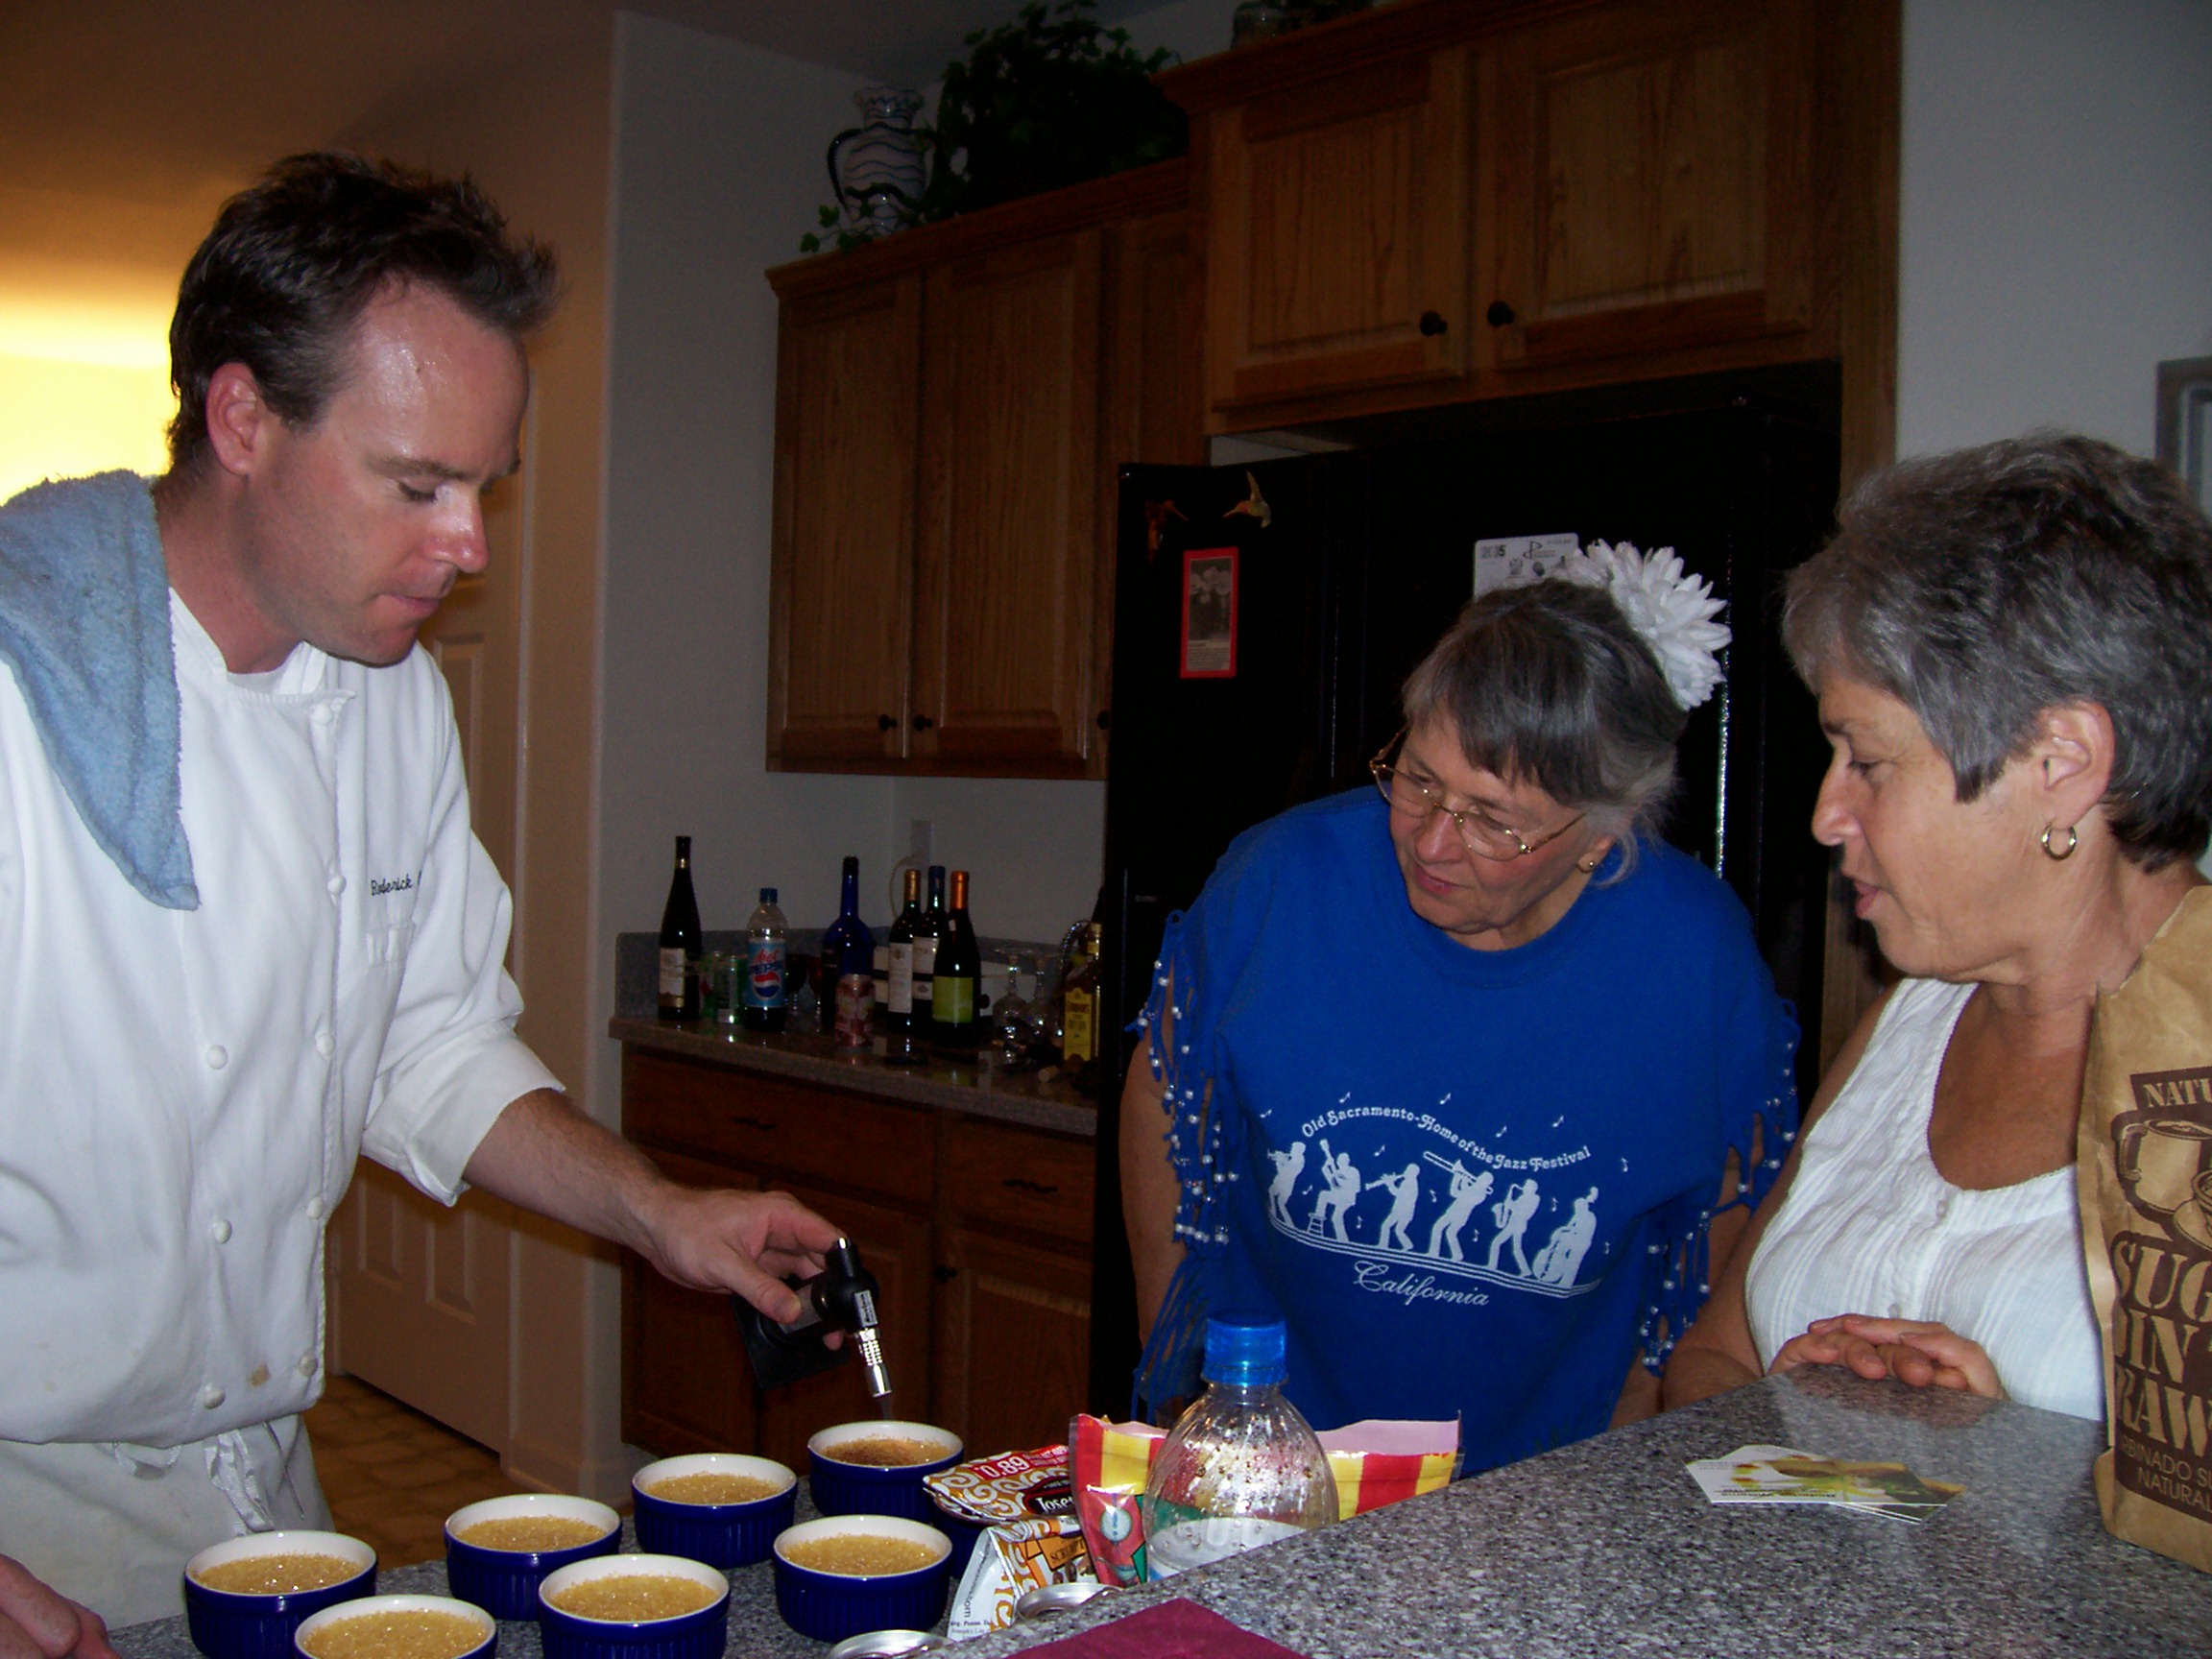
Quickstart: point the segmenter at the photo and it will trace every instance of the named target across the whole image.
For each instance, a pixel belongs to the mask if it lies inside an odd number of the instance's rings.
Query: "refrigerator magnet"
[[[1181,611],[1180,678],[1233,678],[1236,673],[1238,622],[1238,549],[1232,546],[1186,550],[1184,556]]]

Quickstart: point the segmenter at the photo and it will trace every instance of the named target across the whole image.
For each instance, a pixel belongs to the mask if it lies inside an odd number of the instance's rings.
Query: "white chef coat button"
[[[327,725],[332,717],[332,711],[327,704],[319,704],[312,709],[311,716],[314,723],[318,725]]]
[[[214,1241],[219,1245],[228,1242],[232,1235],[232,1226],[226,1218],[217,1218],[211,1225],[210,1232]]]
[[[329,894],[334,898],[343,894],[347,884],[346,878],[341,875],[333,875],[327,880],[326,887]]]
[[[1904,1313],[1903,1304],[1893,1301],[1888,1308],[1888,1318],[1901,1318]]]
[[[305,1207],[305,1214],[311,1219],[320,1219],[325,1214],[326,1207],[324,1200],[319,1196],[310,1199]]]
[[[199,1400],[203,1407],[211,1410],[222,1406],[226,1398],[225,1390],[209,1382],[200,1390]]]
[[[301,1378],[312,1378],[317,1368],[316,1358],[313,1354],[305,1354],[298,1360],[296,1368]]]
[[[318,1054],[326,1059],[330,1057],[334,1051],[334,1042],[328,1030],[323,1029],[317,1032],[314,1039],[314,1046]]]
[[[204,1053],[205,1064],[212,1070],[221,1070],[227,1065],[228,1057],[227,1049],[223,1045],[209,1045]]]

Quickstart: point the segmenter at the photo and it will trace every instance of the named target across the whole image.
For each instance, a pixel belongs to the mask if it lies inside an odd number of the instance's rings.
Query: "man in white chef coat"
[[[447,1202],[468,1183],[638,1251],[680,1284],[734,1290],[781,1318],[798,1310],[780,1275],[816,1266],[836,1230],[787,1196],[681,1189],[572,1106],[513,1029],[520,999],[503,969],[510,897],[472,831],[450,701],[416,634],[459,576],[484,567],[483,492],[515,469],[529,378],[521,343],[553,305],[551,256],[514,238],[473,188],[341,156],[295,157],[228,205],[186,273],[170,339],[180,405],[168,472],[151,486],[125,473],[42,486],[0,509],[0,1659],[108,1655],[103,1626],[174,1612],[182,1560],[213,1540],[273,1526],[328,1525],[299,1415],[323,1390],[323,1231],[363,1150]]]

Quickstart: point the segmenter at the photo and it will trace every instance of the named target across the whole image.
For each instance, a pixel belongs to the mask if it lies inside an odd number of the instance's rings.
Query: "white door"
[[[510,1283],[516,1210],[487,1194],[471,1191],[449,1211],[364,1157],[349,1194],[334,1215],[329,1242],[332,1310],[329,1367],[357,1377],[504,1455],[509,1446],[511,1357]],[[488,570],[461,580],[421,637],[443,669],[453,698],[477,834],[509,884],[514,886],[518,753],[519,609],[523,479],[517,475],[487,501]]]

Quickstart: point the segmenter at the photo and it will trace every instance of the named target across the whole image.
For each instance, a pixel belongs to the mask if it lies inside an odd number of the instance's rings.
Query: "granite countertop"
[[[1106,1596],[1075,1614],[961,1644],[966,1659],[994,1659],[1123,1615],[1166,1596],[1185,1596],[1312,1659],[1391,1654],[1566,1659],[1627,1652],[1715,1659],[1770,1655],[2077,1656],[2143,1659],[2212,1653],[2212,1577],[2110,1537],[2098,1520],[2089,1468],[2104,1438],[2100,1425],[2014,1404],[1912,1391],[1823,1369],[1764,1382],[1158,1585]],[[1720,1509],[1708,1505],[1681,1466],[1752,1443],[1790,1445],[1820,1455],[1902,1460],[1923,1475],[1963,1482],[1965,1493],[1922,1526],[1815,1508]],[[770,1568],[734,1572],[729,1654],[798,1659],[827,1650],[788,1630],[775,1613]],[[190,1659],[181,1618],[121,1631],[114,1644],[127,1659]],[[502,1659],[541,1659],[535,1625],[502,1625]],[[443,1588],[442,1563],[387,1574],[391,1590]]]
[[[609,1022],[609,1035],[628,1045],[819,1086],[1003,1120],[1087,1138],[1096,1137],[1096,1106],[1057,1073],[1001,1072],[982,1060],[955,1063],[935,1057],[922,1066],[894,1067],[872,1054],[853,1055],[839,1051],[829,1037],[786,1033],[766,1035],[716,1024],[664,1024],[656,1018],[616,1016]]]

